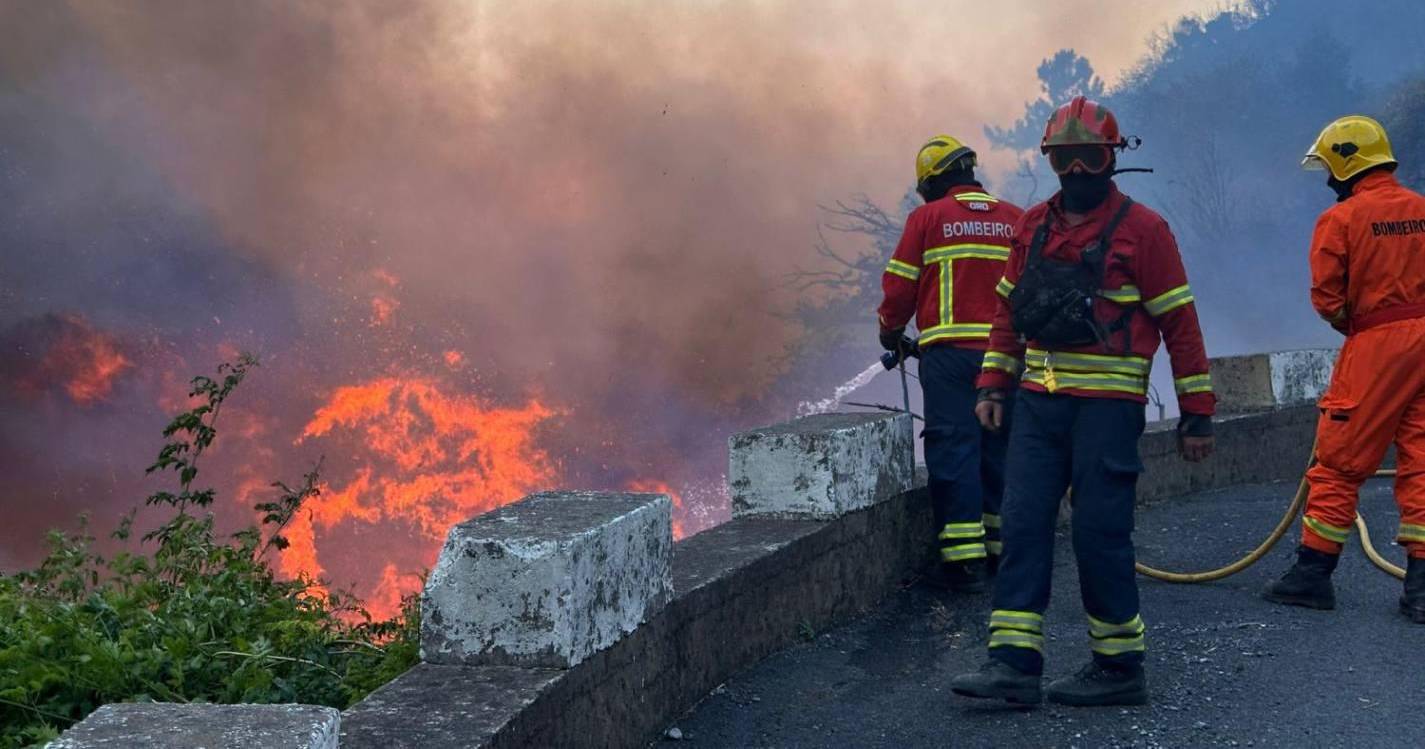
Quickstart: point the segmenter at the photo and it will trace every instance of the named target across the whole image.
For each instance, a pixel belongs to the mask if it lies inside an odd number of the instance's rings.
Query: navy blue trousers
[[[924,404],[924,451],[942,561],[952,562],[1000,554],[999,510],[1003,493],[1007,429],[997,434],[982,430],[974,414],[977,391],[975,385],[984,354],[980,351],[938,344],[922,349],[919,368]]]
[[[1071,489],[1072,520],[1071,535],[1094,658],[1108,665],[1142,662],[1144,647],[1144,625],[1140,617],[1133,540],[1136,483],[1142,467],[1137,445],[1145,425],[1144,406],[1132,401],[1086,398],[1021,391],[1016,405],[1007,461],[1007,485],[1002,510],[1003,555],[994,588],[990,626],[990,656],[1028,673],[1043,673],[1043,615],[1050,601],[1054,534],[1061,498]]]

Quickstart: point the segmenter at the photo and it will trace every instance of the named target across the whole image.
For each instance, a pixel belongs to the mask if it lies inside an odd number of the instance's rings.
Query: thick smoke
[[[435,378],[496,408],[539,402],[552,410],[539,442],[558,481],[591,487],[717,479],[727,430],[791,413],[792,404],[768,400],[771,385],[801,376],[782,353],[802,329],[787,317],[786,273],[811,262],[817,204],[857,192],[900,195],[914,144],[936,130],[974,134],[983,122],[1004,120],[1032,85],[1030,65],[1053,37],[1125,66],[1148,31],[1198,2],[1147,8],[1124,2],[1112,28],[1089,22],[1102,2],[1052,3],[1053,11],[895,5],[874,12],[809,3],[688,5],[659,3],[173,2],[0,4],[0,331],[32,337],[38,320],[70,318],[121,342],[129,363],[103,398],[81,403],[54,389],[6,392],[0,458],[16,478],[3,545],[15,558],[32,555],[41,530],[84,508],[114,513],[130,505],[166,414],[183,403],[183,380],[239,349],[255,350],[265,362],[237,403],[208,475],[224,484],[252,489],[279,475],[291,479],[325,447],[298,440],[304,424],[338,388],[388,377]],[[332,481],[351,481],[350,455],[327,456]]]

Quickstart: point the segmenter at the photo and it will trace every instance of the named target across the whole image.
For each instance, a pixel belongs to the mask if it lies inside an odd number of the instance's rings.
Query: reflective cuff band
[[[986,513],[982,515],[982,525],[986,528],[1001,528],[1001,517],[998,515]]]
[[[1109,656],[1119,655],[1132,652],[1142,652],[1146,651],[1145,640],[1141,635],[1136,637],[1120,638],[1094,639],[1091,646],[1092,651],[1099,654]]]
[[[1304,519],[1304,526],[1313,533],[1328,541],[1343,544],[1348,540],[1350,528],[1346,527],[1341,527],[1330,525],[1307,515]]]
[[[989,648],[1004,647],[1017,647],[1031,649],[1043,653],[1043,635],[1034,633],[1014,631],[999,630],[991,632],[989,644]]]
[[[1211,377],[1210,374],[1199,374],[1175,379],[1174,384],[1177,395],[1185,395],[1197,393],[1209,393],[1213,390]]]
[[[984,534],[984,525],[979,522],[968,522],[964,523],[949,523],[943,527],[938,536],[939,540],[970,538],[981,538]]]
[[[1112,290],[1102,290],[1098,293],[1101,297],[1118,304],[1126,305],[1141,302],[1141,293],[1137,287],[1130,285],[1126,285],[1118,289]]]
[[[988,350],[983,357],[982,370],[1000,370],[1015,376],[1019,375],[1023,368],[1023,362],[1007,354]]]
[[[944,547],[940,551],[942,562],[954,562],[987,557],[987,549],[983,542]]]
[[[1141,636],[1145,630],[1145,625],[1140,616],[1136,615],[1131,619],[1123,624],[1114,624],[1089,616],[1090,635],[1095,638],[1108,638],[1128,636]]]
[[[996,287],[996,292],[1001,296],[1007,298],[1014,289],[1016,285],[1006,278],[1002,278],[998,283]]]
[[[992,326],[987,323],[952,323],[931,327],[921,332],[918,338],[918,343],[925,344],[947,339],[966,340],[988,340]]]
[[[1010,253],[1009,245],[1000,245],[973,243],[964,243],[939,247],[926,250],[923,255],[924,263],[939,262],[971,258],[1007,261]]]
[[[1119,356],[1066,352],[1052,352],[1031,348],[1025,351],[1025,364],[1032,369],[1051,369],[1076,373],[1097,374],[1120,374],[1146,377],[1150,374],[1152,363],[1148,358],[1133,356]]]
[[[920,268],[896,259],[890,259],[884,272],[914,281],[918,280],[921,273]]]
[[[1173,310],[1191,303],[1195,300],[1189,286],[1185,284],[1145,302],[1144,307],[1149,314],[1155,317],[1163,315]]]
[[[1425,526],[1401,522],[1399,526],[1397,537],[1397,542],[1402,542],[1425,543]]]
[[[995,610],[991,612],[990,629],[1012,629],[1037,633],[1042,631],[1043,617],[1039,613],[1009,610]]]

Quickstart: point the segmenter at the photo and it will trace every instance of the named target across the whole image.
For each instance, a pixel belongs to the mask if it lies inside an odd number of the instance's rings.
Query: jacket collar
[[[1393,173],[1383,170],[1362,177],[1352,188],[1352,194],[1353,196],[1364,192],[1391,186],[1398,186],[1399,183]]]

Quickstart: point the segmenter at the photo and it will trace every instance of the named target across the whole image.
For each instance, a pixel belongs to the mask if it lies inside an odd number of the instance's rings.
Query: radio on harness
[[[1126,310],[1118,319],[1106,324],[1099,321],[1094,311],[1094,303],[1103,287],[1106,262],[1113,235],[1134,202],[1127,197],[1093,245],[1083,250],[1077,262],[1066,262],[1045,258],[1043,254],[1052,217],[1047,215],[1033,236],[1024,272],[1008,298],[1014,330],[1026,338],[1051,347],[1081,347],[1097,342],[1107,348],[1109,336],[1121,329],[1126,330],[1133,309]],[[1131,342],[1126,340],[1123,345],[1125,351],[1131,348]]]

